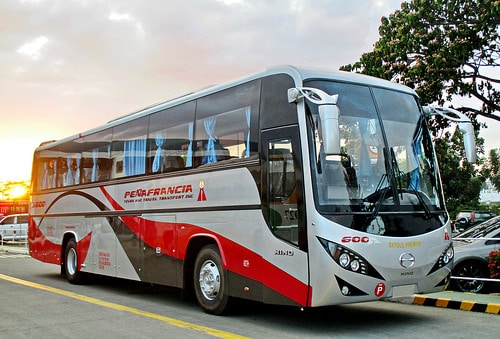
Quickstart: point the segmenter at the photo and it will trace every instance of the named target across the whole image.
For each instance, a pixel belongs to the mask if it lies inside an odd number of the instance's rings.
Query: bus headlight
[[[454,257],[454,251],[453,246],[451,243],[441,254],[439,258],[428,274],[428,275],[438,270],[452,262]]]
[[[341,267],[342,266],[343,268],[347,268],[350,262],[350,258],[348,254],[346,253],[342,253],[339,258],[338,261]]]
[[[454,255],[454,251],[452,246],[449,246],[445,252],[443,258],[444,265],[445,264],[447,264],[453,260]]]
[[[335,262],[341,267],[349,271],[365,275],[384,280],[382,276],[369,264],[367,260],[357,253],[348,248],[333,242],[318,237],[318,239],[326,251]]]
[[[359,261],[357,260],[353,260],[351,263],[350,267],[352,271],[357,272],[360,268],[361,266]]]

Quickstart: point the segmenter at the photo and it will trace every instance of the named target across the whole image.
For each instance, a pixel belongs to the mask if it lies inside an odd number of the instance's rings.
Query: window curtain
[[[369,121],[365,119],[361,119],[359,123],[360,132],[361,138],[361,142],[359,160],[359,165],[358,176],[372,176],[372,169],[370,157],[369,152],[369,147],[368,143],[370,139],[370,132],[373,127],[371,126]]]
[[[44,162],[43,167],[44,167],[44,171],[42,181],[42,188],[45,189],[50,188],[50,175],[49,170],[50,172],[50,162]]]
[[[92,172],[91,181],[94,182],[98,181],[99,173],[99,167],[98,163],[99,155],[99,150],[100,149],[96,148],[92,150],[92,153],[93,165]]]
[[[166,132],[164,131],[158,131],[157,133],[156,131],[155,142],[157,148],[153,162],[152,167],[153,174],[154,173],[158,172],[161,170],[162,160],[162,146],[164,145],[166,138]]]
[[[419,190],[421,189],[420,181],[419,160],[422,155],[422,134],[421,127],[412,143],[411,148],[412,152],[409,156],[409,162],[411,167],[417,167],[412,171],[411,178],[408,189],[412,189]]]
[[[194,123],[192,122],[190,123],[189,124],[189,128],[188,132],[189,136],[189,143],[187,152],[186,167],[192,167],[193,146],[193,131]]]
[[[81,159],[76,157],[74,159],[72,156],[68,156],[67,159],[67,164],[68,170],[67,175],[65,181],[65,186],[67,186],[74,185],[79,183],[80,171],[80,163]]]
[[[215,163],[217,162],[217,158],[215,150],[215,133],[216,121],[216,117],[210,117],[205,119],[204,120],[204,124],[205,130],[209,137],[208,142],[206,148],[206,153],[202,161],[202,164]]]
[[[74,176],[74,183],[77,184],[80,182],[80,170],[81,158],[76,158],[76,168]]]
[[[146,150],[146,139],[139,139],[137,140],[130,140],[124,142],[124,170],[126,176],[131,176],[145,173],[146,161],[145,162]]]
[[[66,160],[68,169],[66,178],[65,182],[65,186],[69,186],[74,184],[74,180],[72,164],[72,157],[70,156],[68,156]]]
[[[246,115],[246,119],[248,128],[248,132],[247,136],[246,145],[245,156],[243,157],[248,158],[250,155],[250,132],[251,114],[251,107],[246,107],[245,113]]]

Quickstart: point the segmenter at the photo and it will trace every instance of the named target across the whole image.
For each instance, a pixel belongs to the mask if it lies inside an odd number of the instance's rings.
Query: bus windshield
[[[339,130],[327,132],[340,134],[341,150],[339,154],[325,154],[323,150],[319,123],[318,108],[312,103],[308,102],[310,127],[311,160],[314,165],[313,177],[316,205],[319,211],[344,226],[375,234],[391,236],[407,236],[425,233],[441,227],[446,220],[446,216],[441,185],[430,133],[418,105],[417,99],[411,94],[384,89],[357,85],[323,81],[310,81],[306,86],[319,89],[331,95],[338,95],[337,105],[340,109]]]

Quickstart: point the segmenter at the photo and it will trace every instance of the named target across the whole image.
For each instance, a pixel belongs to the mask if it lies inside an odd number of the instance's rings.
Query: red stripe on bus
[[[35,224],[34,230],[34,235],[29,237],[29,248],[30,256],[43,262],[61,265],[63,253],[62,244],[57,244],[48,239],[40,230],[33,219],[30,219],[30,225]],[[79,260],[79,267],[84,263],[88,254],[92,236],[92,231],[81,239],[77,241],[78,256]]]
[[[121,216],[122,220],[129,229],[148,245],[153,248],[159,248],[162,253],[184,261],[186,254],[186,250],[191,239],[203,235],[209,236],[218,242],[225,268],[244,277],[263,283],[267,287],[274,290],[301,305],[306,305],[309,286],[267,261],[260,255],[237,243],[208,230],[195,225],[180,223],[158,222],[134,216]],[[101,188],[103,193],[115,210],[123,211],[124,210],[102,186]]]

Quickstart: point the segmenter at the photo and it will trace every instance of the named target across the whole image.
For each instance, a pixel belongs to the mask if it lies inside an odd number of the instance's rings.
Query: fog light
[[[347,286],[343,286],[341,289],[341,293],[345,296],[348,296],[350,293],[350,291],[348,287]]]

